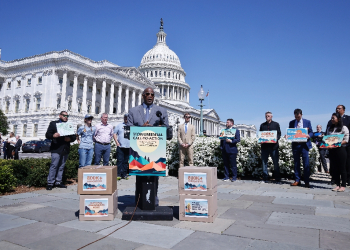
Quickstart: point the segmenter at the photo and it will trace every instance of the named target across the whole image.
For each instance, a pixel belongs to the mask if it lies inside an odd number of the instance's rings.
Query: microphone
[[[158,110],[156,113],[156,116],[159,117],[160,121],[160,125],[164,125],[164,121],[163,120],[161,111]]]

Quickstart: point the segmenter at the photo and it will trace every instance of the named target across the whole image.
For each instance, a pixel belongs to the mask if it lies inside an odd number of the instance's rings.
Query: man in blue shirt
[[[127,179],[128,164],[129,154],[130,143],[129,139],[124,138],[124,128],[127,124],[128,120],[128,114],[124,114],[124,121],[123,123],[119,123],[114,129],[114,138],[116,142],[117,140],[117,158],[118,176],[122,178],[123,179]]]

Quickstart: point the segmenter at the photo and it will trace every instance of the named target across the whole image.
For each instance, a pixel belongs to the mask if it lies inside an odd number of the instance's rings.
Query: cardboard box
[[[180,195],[179,218],[180,222],[181,221],[206,222],[213,223],[217,215],[217,192],[210,196],[200,195]]]
[[[116,191],[117,187],[117,166],[87,166],[78,169],[78,189],[77,191],[79,195],[85,194],[92,195],[112,194]]]
[[[201,167],[190,166],[179,168],[179,194],[204,195],[213,195],[217,190],[217,167]]]
[[[79,221],[109,221],[114,219],[118,211],[118,195],[117,190],[113,194],[109,195],[80,195],[79,216]]]

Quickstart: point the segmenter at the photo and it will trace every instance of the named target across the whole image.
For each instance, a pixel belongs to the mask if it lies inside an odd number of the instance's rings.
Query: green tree
[[[7,135],[9,133],[8,129],[9,131],[9,125],[7,119],[7,118],[4,113],[3,113],[1,109],[0,110],[0,131],[3,135]]]

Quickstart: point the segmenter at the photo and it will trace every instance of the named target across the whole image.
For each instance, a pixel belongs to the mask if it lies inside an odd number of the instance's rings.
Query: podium
[[[138,201],[138,205],[134,215],[133,220],[173,220],[173,208],[162,206],[158,206],[158,199],[157,195],[158,189],[158,182],[159,176],[168,176],[168,169],[166,163],[166,127],[130,127],[129,171],[129,175],[136,175],[135,192],[135,205]],[[127,207],[123,213],[122,220],[130,220],[134,212],[135,208],[133,207]]]

